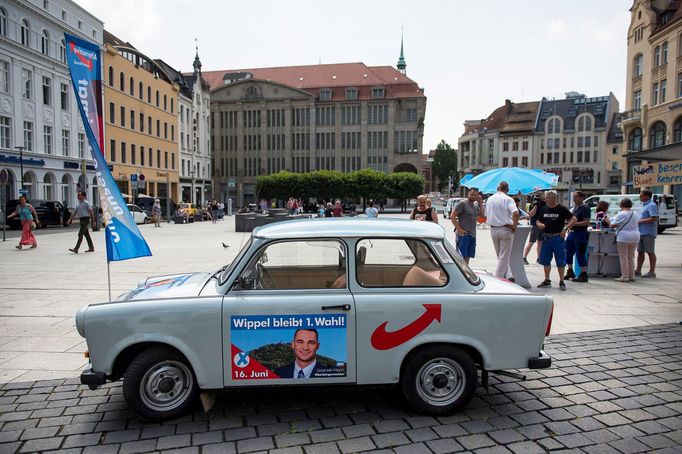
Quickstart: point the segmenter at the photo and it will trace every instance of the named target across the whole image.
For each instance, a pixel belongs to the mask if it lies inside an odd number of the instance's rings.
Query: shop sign
[[[647,165],[634,166],[633,171],[633,187],[646,187],[666,185],[682,184],[682,159],[675,161],[671,161],[647,164]]]

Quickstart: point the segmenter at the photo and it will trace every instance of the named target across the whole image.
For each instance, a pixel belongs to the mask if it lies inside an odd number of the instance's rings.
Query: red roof
[[[208,82],[212,90],[218,89],[224,85],[223,78],[225,74],[242,73],[250,73],[254,79],[276,82],[310,92],[313,96],[319,96],[319,89],[328,88],[333,91],[332,100],[345,100],[345,88],[354,87],[358,88],[358,100],[371,99],[371,87],[382,86],[386,89],[385,95],[386,99],[402,98],[423,97],[424,93],[415,82],[392,67],[388,66],[369,67],[362,63],[342,63],[340,64],[326,64],[299,66],[211,71],[202,71],[202,75]]]

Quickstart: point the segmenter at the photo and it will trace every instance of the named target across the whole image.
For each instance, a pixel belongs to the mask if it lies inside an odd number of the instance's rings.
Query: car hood
[[[482,272],[477,272],[477,274],[483,283],[482,288],[478,291],[479,293],[512,294],[529,293],[527,290],[520,286],[505,279],[499,278],[499,277]]]
[[[206,294],[206,291],[201,292],[206,283],[211,277],[213,273],[202,272],[198,273],[190,273],[160,276],[148,278],[139,282],[138,287],[120,296],[116,301],[144,300],[149,299],[177,298],[190,297]],[[212,288],[210,285],[206,288]]]

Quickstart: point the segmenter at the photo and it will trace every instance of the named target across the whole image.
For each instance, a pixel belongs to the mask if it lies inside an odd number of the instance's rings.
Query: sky
[[[507,99],[518,102],[565,97],[565,92],[576,91],[591,96],[603,96],[613,92],[623,107],[626,75],[626,37],[633,0],[488,0],[484,1],[444,0],[409,1],[397,0],[347,0],[343,1],[305,0],[242,2],[218,0],[74,0],[103,21],[106,29],[152,58],[162,59],[177,69],[191,72],[197,38],[203,71],[328,63],[363,62],[369,66],[396,65],[399,54],[402,28],[408,76],[424,88],[427,99],[423,152],[429,152],[443,139],[455,148],[465,120],[485,118]]]

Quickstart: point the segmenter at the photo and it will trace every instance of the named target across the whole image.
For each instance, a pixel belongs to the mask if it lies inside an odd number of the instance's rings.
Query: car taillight
[[[552,324],[553,314],[554,307],[554,303],[552,303],[551,312],[550,310],[550,315],[546,329],[546,331],[545,336],[549,336]]]

